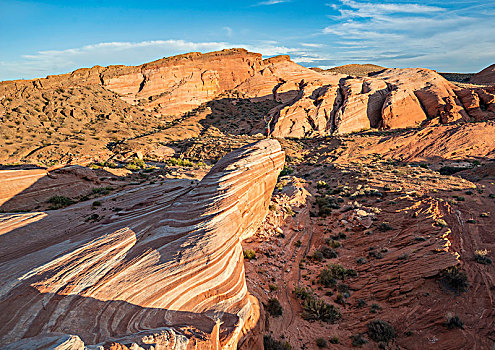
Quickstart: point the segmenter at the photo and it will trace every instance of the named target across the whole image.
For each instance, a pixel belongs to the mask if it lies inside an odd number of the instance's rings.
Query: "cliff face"
[[[124,195],[118,202],[129,204],[128,208],[95,225],[83,222],[76,224],[85,208],[84,204],[49,213],[3,214],[0,239],[0,270],[6,272],[1,275],[0,304],[1,309],[0,344],[9,349],[50,346],[64,344],[64,349],[82,349],[86,345],[112,342],[167,349],[235,349],[238,341],[257,321],[259,313],[256,299],[248,293],[245,282],[242,247],[239,240],[252,235],[266,215],[269,201],[285,157],[277,141],[264,140],[236,150],[220,160],[200,182],[192,186],[189,181],[173,180],[153,190]]]
[[[429,121],[446,124],[461,121],[478,121],[495,119],[495,87],[461,88],[449,82],[432,70],[411,68],[409,69],[388,69],[371,77],[357,78],[340,75],[338,81],[329,83],[322,79],[307,80],[300,87],[297,96],[271,112],[271,131],[273,136],[282,137],[324,136],[334,134],[344,134],[373,128],[388,129],[415,127]]]

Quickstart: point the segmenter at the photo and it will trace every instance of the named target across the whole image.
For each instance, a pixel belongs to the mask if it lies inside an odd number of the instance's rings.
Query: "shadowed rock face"
[[[0,230],[0,270],[5,272],[0,278],[0,345],[11,349],[30,348],[82,349],[84,344],[101,344],[113,341],[120,344],[136,343],[147,348],[152,345],[157,349],[235,349],[239,338],[257,322],[259,310],[256,299],[247,292],[244,275],[243,255],[240,240],[253,234],[264,218],[279,173],[284,163],[284,153],[276,140],[264,140],[236,150],[220,160],[202,180],[194,186],[175,181],[159,187],[160,191],[151,198],[138,199],[133,208],[115,214],[102,224],[74,224],[84,203],[48,213],[2,214]]]
[[[495,84],[495,64],[492,64],[476,74],[470,79],[470,82],[476,84]]]

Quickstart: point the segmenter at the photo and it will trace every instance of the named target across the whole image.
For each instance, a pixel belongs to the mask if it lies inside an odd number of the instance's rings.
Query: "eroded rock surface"
[[[284,163],[284,153],[276,140],[263,140],[234,151],[219,161],[201,181],[192,185],[190,180],[173,180],[147,189],[131,191],[114,200],[127,207],[94,225],[83,221],[80,214],[88,204],[81,203],[65,209],[45,213],[1,214],[0,237],[0,309],[0,346],[10,348],[38,348],[82,349],[96,344],[115,349],[127,346],[162,349],[235,349],[238,341],[257,322],[259,315],[257,300],[248,293],[245,282],[241,239],[249,237],[264,219],[278,175]]]

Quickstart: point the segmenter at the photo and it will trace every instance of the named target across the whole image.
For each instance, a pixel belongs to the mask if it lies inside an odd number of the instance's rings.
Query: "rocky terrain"
[[[370,65],[348,65],[326,70],[304,68],[283,55],[267,59],[241,48],[205,54],[191,53],[136,66],[94,67],[44,79],[0,82],[0,310],[0,348],[11,349],[350,349],[491,349],[495,343],[494,291],[495,203],[495,79],[490,78],[491,66],[476,75],[438,72],[420,68],[397,69]]]

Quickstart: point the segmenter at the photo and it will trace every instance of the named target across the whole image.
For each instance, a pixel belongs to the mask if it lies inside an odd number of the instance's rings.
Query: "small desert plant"
[[[321,337],[316,339],[316,345],[320,348],[326,348],[328,346],[327,342],[325,338],[324,338]]]
[[[466,274],[463,272],[461,272],[457,266],[455,266],[446,269],[440,272],[440,276],[442,281],[447,288],[452,290],[457,293],[460,293],[466,291],[468,286],[469,286]]]
[[[330,246],[330,247],[336,249],[334,248],[338,248],[341,247],[341,243],[331,238],[327,238],[325,242],[326,242],[326,244]]]
[[[255,251],[250,249],[246,249],[245,251],[244,249],[243,255],[244,253],[244,258],[248,260],[255,259],[256,257],[256,253]]]
[[[137,158],[133,158],[126,166],[126,169],[133,171],[137,170],[144,169],[146,165],[144,161],[145,160],[140,159],[136,157]]]
[[[376,313],[380,310],[382,310],[382,307],[379,305],[375,303],[373,303],[370,307],[370,312],[372,313]]]
[[[294,289],[293,293],[296,297],[302,300],[305,300],[313,295],[312,291],[303,287],[298,286]]]
[[[278,317],[282,315],[283,313],[283,309],[278,299],[274,298],[270,298],[267,303],[266,308],[269,314],[274,317]]]
[[[337,336],[333,336],[329,338],[329,342],[332,344],[340,344],[340,338]]]
[[[286,342],[282,342],[274,339],[269,335],[264,335],[263,340],[264,350],[291,350],[292,348],[290,344]]]
[[[335,306],[328,304],[312,295],[303,302],[303,308],[304,310],[302,314],[303,319],[308,320],[320,320],[329,323],[334,323],[341,318],[341,314],[339,310]]]
[[[99,188],[93,188],[92,191],[93,194],[104,195],[111,193],[109,192],[113,190],[113,187],[109,186],[105,187]]]
[[[281,171],[279,176],[281,177],[286,176],[292,174],[294,170],[291,168],[287,166],[284,166],[283,170]]]
[[[269,284],[269,287],[270,291],[274,291],[278,290],[278,286],[273,284]]]
[[[488,256],[488,252],[489,253],[487,249],[477,249],[479,250],[475,250],[474,258],[476,262],[487,265],[492,263],[492,259]]]
[[[73,200],[67,197],[63,196],[53,196],[48,199],[48,203],[50,203],[51,204],[48,209],[59,209],[70,205],[76,202],[73,201]]]
[[[379,319],[371,321],[367,325],[368,330],[367,332],[369,337],[373,340],[377,342],[384,342],[388,343],[388,342],[396,337],[396,333],[392,325],[385,321]]]
[[[356,335],[351,335],[350,337],[352,341],[352,346],[355,347],[360,347],[368,342],[366,339],[364,339],[362,334],[358,334]]]
[[[457,315],[453,316],[455,315],[448,314],[446,318],[445,326],[449,329],[460,328],[460,329],[464,329],[464,324]]]

